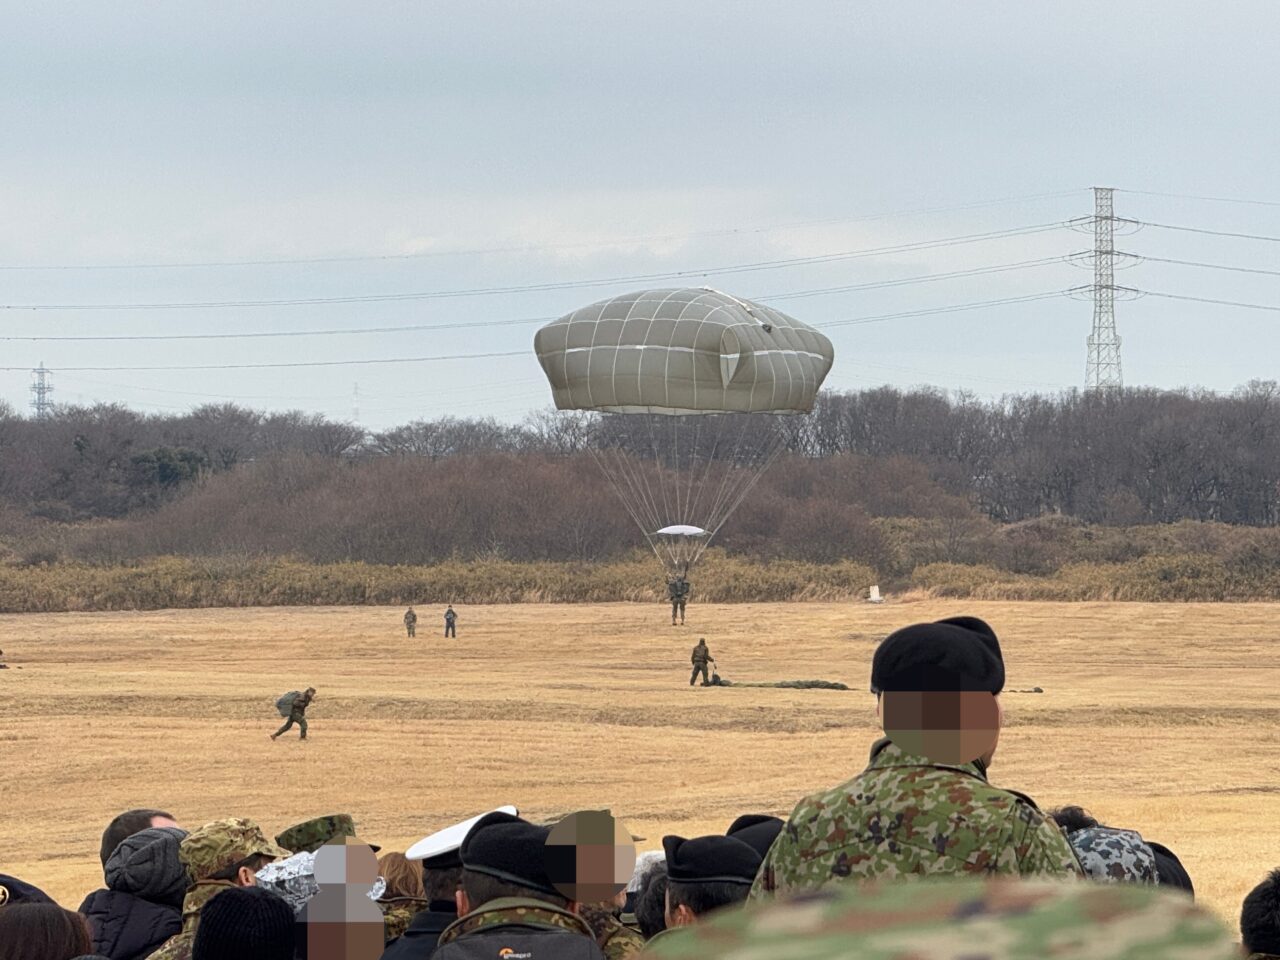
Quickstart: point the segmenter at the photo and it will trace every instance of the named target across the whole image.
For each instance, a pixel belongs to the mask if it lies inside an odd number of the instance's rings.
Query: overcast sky
[[[518,417],[551,401],[530,346],[538,322],[617,293],[648,286],[708,285],[769,303],[813,325],[1062,291],[1090,281],[1089,271],[1061,261],[939,280],[803,296],[793,294],[1066,256],[1093,241],[1068,229],[736,273],[705,273],[712,268],[859,251],[1057,223],[1092,214],[1091,185],[1160,193],[1278,201],[1280,4],[1264,0],[1228,3],[828,2],[595,2],[168,3],[0,4],[0,302],[6,306],[192,303],[361,297],[552,285],[550,289],[415,299],[187,309],[5,310],[0,317],[6,337],[129,336],[451,326],[395,332],[227,340],[0,342],[0,398],[26,411],[31,366],[46,363],[60,402],[117,401],[157,413],[223,400],[358,419],[370,428],[447,414]],[[926,384],[987,394],[1082,386],[1091,313],[1088,302],[1061,297],[827,328],[837,350],[829,387]],[[1117,305],[1126,383],[1230,389],[1250,379],[1280,377],[1280,313],[1149,297]],[[1117,214],[1157,223],[1280,237],[1280,207],[1117,192]],[[1119,282],[1157,292],[1280,306],[1280,277],[1146,262],[1117,275]],[[1280,271],[1280,244],[1146,227],[1116,245],[1149,256]],[[384,364],[217,371],[74,370],[70,368],[368,360],[515,353],[507,356]],[[681,281],[626,279],[681,271]],[[172,267],[268,260],[312,262]]]

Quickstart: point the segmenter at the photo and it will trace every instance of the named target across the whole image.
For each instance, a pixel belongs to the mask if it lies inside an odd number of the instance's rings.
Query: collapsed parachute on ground
[[[834,358],[831,342],[817,330],[774,309],[704,287],[639,291],[602,301],[572,312],[538,330],[534,346],[558,409],[600,413],[589,448],[634,521],[670,573],[687,573],[788,440],[787,421],[810,412]]]

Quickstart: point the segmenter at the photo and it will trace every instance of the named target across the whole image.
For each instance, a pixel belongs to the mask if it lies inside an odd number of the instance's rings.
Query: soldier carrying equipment
[[[415,636],[417,616],[412,606],[410,606],[404,615],[403,619],[406,629],[408,637],[412,638]]]
[[[705,638],[700,638],[697,645],[692,649],[691,658],[693,669],[690,680],[690,685],[693,686],[699,673],[701,673],[703,686],[710,685],[708,674],[708,662],[715,663],[714,658],[710,656]]]
[[[277,708],[281,715],[287,717],[286,722],[274,733],[270,735],[270,739],[274,740],[289,729],[296,723],[300,730],[300,739],[307,739],[307,722],[305,716],[305,711],[314,698],[316,693],[315,688],[309,687],[303,692],[292,691],[279,698],[276,702]]]
[[[457,615],[450,604],[446,610],[444,615],[445,625],[445,638],[451,637],[456,638],[456,627]]]
[[[687,600],[691,587],[683,573],[668,580],[668,595],[672,605],[672,625],[676,626],[676,619],[678,613],[680,625],[685,623],[685,611]]]

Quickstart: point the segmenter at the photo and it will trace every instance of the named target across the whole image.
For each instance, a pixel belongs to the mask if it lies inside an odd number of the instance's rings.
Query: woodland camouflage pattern
[[[356,837],[354,820],[349,814],[336,814],[316,818],[291,826],[276,836],[276,842],[294,853],[305,852],[316,853],[321,846],[338,837]]]
[[[1239,949],[1221,923],[1182,894],[1152,887],[1001,878],[990,880],[968,878],[829,889],[784,903],[759,905],[728,911],[650,942],[642,956],[665,960],[733,960],[764,957],[791,960],[925,960],[1239,960]]]
[[[383,913],[385,940],[389,943],[402,935],[416,914],[429,908],[429,900],[405,897],[376,902]]]
[[[579,904],[579,914],[592,928],[596,941],[607,960],[625,960],[637,953],[643,948],[645,940],[638,932],[622,923],[615,914],[611,904],[601,904]]]
[[[813,890],[832,882],[913,876],[980,873],[1054,877],[1081,876],[1081,867],[1063,832],[1023,795],[991,786],[978,762],[950,766],[906,753],[885,738],[873,745],[869,768],[845,784],[801,800],[766,856],[750,893],[752,901]]]
[[[1097,827],[1078,830],[1069,835],[1069,840],[1087,876],[1092,879],[1107,882],[1124,882],[1154,884],[1158,881],[1154,853],[1136,831]]]
[[[491,927],[506,924],[518,924],[546,927],[559,927],[594,939],[594,933],[586,921],[574,914],[548,903],[533,899],[517,898],[498,898],[487,903],[456,921],[442,932],[438,944],[442,946],[460,936]]]
[[[148,960],[191,960],[201,909],[215,896],[227,890],[236,888],[236,884],[226,881],[201,881],[192,886],[185,895],[182,910],[182,929],[148,957]]]
[[[238,818],[225,818],[207,824],[190,833],[179,845],[179,858],[193,880],[203,880],[256,854],[260,854],[271,858],[283,858],[292,855],[290,851],[268,840],[254,820]]]

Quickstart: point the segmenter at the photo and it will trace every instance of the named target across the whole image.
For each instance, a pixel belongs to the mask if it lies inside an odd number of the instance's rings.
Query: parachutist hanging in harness
[[[672,625],[676,626],[677,622],[676,618],[678,613],[680,626],[685,624],[685,609],[691,586],[683,572],[672,578],[668,578],[667,585],[668,594],[672,607]]]

